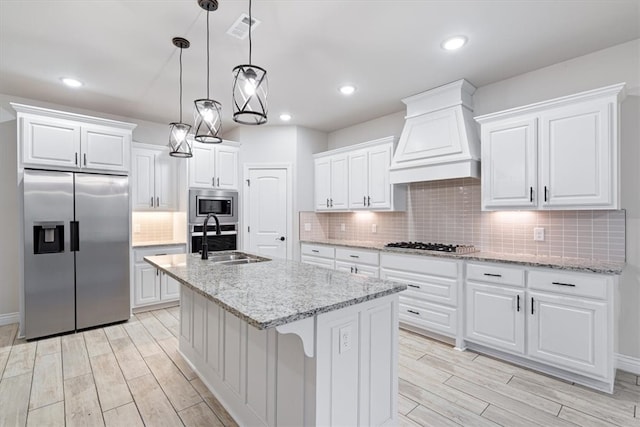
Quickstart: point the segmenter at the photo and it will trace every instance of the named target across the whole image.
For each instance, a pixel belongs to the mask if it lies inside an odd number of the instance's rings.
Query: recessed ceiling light
[[[343,95],[350,95],[354,93],[356,89],[355,86],[351,85],[344,85],[340,87],[339,90]]]
[[[287,121],[291,120],[291,115],[287,113],[284,113],[280,115],[280,119],[283,121]]]
[[[443,49],[448,50],[456,50],[462,47],[466,44],[467,40],[468,39],[464,36],[456,36],[448,39],[444,41],[441,45]]]
[[[75,79],[71,78],[61,78],[62,82],[66,85],[73,88],[77,88],[83,86],[83,83]]]

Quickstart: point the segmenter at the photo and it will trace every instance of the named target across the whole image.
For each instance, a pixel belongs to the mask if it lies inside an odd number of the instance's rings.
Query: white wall
[[[640,161],[640,104],[640,46],[640,39],[619,45],[478,88],[474,96],[474,115],[480,115],[626,81],[629,95],[621,107],[621,157],[622,207],[627,210],[627,265],[620,281],[620,303],[619,353],[640,359],[640,175],[638,165]],[[398,133],[398,118],[405,113],[400,112],[330,133],[328,137],[330,149]]]

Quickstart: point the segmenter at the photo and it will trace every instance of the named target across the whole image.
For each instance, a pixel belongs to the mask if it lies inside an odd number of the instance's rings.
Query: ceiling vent
[[[243,13],[232,25],[227,31],[227,34],[239,39],[244,40],[248,36],[249,32],[249,24],[250,20],[247,14]],[[262,22],[253,17],[252,21],[253,30]]]

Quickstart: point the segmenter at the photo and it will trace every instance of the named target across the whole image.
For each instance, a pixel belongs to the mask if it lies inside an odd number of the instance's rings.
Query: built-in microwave
[[[238,214],[237,210],[238,196],[238,191],[217,190],[189,189],[189,224],[201,224],[211,212],[216,215],[221,223],[230,224],[234,224],[238,222]]]

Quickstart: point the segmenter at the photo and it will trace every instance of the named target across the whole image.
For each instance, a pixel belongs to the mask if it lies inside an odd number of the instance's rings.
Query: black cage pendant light
[[[210,62],[209,57],[210,53],[209,44],[209,12],[217,10],[218,4],[218,0],[197,0],[200,7],[207,11],[207,97],[204,99],[198,99],[194,101],[195,108],[194,113],[195,139],[200,142],[205,143],[218,143],[222,142],[222,138],[220,137],[222,121],[222,107],[220,103],[210,98],[209,94],[210,82],[209,78],[210,70]]]
[[[179,105],[180,117],[179,122],[170,123],[170,135],[169,140],[170,156],[184,158],[192,157],[192,149],[187,139],[187,135],[191,127],[191,126],[182,122],[182,55],[183,49],[189,48],[190,44],[188,40],[180,37],[176,37],[172,39],[172,44],[180,49],[179,61],[180,65],[179,82]]]
[[[249,0],[249,63],[244,65],[238,65],[233,70],[234,77],[233,86],[233,120],[238,123],[252,125],[260,125],[267,122],[267,103],[268,87],[267,74],[266,70],[251,63],[252,51],[252,29],[253,25],[252,14],[252,1]]]

